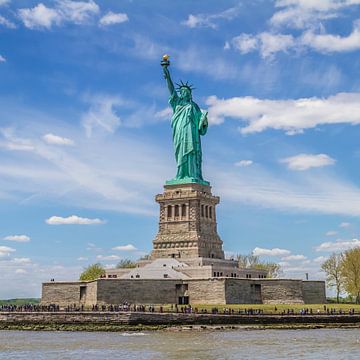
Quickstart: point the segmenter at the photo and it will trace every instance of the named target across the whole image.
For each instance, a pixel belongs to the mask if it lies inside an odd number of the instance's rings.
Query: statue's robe
[[[208,127],[207,114],[206,112],[202,112],[197,104],[191,100],[190,101],[186,101],[180,98],[175,91],[169,98],[169,102],[173,110],[173,114],[171,124],[173,131],[173,139],[175,154],[177,165],[177,174],[176,179],[187,179],[190,181],[203,181],[201,168],[202,158],[200,135],[205,135]]]

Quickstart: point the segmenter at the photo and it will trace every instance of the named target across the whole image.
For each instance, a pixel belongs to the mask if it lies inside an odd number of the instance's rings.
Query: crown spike
[[[176,83],[177,89],[178,90],[179,90],[184,87],[189,89],[191,91],[195,89],[192,84],[190,84],[187,80],[185,83],[181,80],[180,79],[180,83]]]

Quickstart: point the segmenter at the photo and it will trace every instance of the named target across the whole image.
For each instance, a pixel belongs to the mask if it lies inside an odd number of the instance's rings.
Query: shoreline
[[[245,331],[260,330],[301,330],[324,329],[360,329],[360,324],[332,324],[326,323],[310,324],[286,324],[282,325],[278,324],[258,325],[195,325],[191,326],[171,325],[159,325],[155,326],[147,325],[111,325],[105,324],[101,325],[85,324],[8,324],[0,324],[0,331],[37,331],[56,332],[60,331],[69,332],[126,332],[137,333],[146,331],[147,332],[156,332],[160,331],[169,332],[210,331],[231,331],[241,330]]]
[[[360,328],[360,315],[241,315],[213,314],[154,313],[136,312],[0,312],[0,330],[59,331],[83,331],[124,332],[129,331],[133,332],[146,331],[176,331],[233,330],[237,329],[250,330],[283,329],[287,330],[292,329],[351,328]]]

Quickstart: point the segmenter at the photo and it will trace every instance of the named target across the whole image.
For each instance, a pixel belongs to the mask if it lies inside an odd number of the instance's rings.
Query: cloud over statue
[[[51,282],[43,283],[41,300],[44,305],[49,304],[88,306],[128,303],[149,304],[253,304],[270,303],[319,304],[325,302],[325,283],[321,281],[307,281],[291,279],[272,279],[266,270],[244,267],[236,260],[225,259],[222,241],[217,231],[217,222],[216,207],[220,201],[220,197],[212,195],[210,183],[203,179],[201,136],[206,134],[208,125],[207,112],[201,110],[192,97],[193,87],[187,83],[181,82],[176,89],[172,81],[169,69],[169,55],[164,55],[161,64],[170,95],[169,100],[173,113],[171,120],[175,158],[177,166],[176,177],[165,182],[164,191],[155,198],[160,207],[158,232],[153,242],[153,249],[148,259],[138,261],[136,267],[107,269],[97,279],[89,281]]]

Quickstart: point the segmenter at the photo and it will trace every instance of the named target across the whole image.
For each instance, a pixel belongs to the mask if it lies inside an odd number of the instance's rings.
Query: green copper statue
[[[177,92],[171,79],[168,67],[170,64],[168,55],[164,55],[161,64],[170,94],[169,102],[173,110],[173,115],[171,120],[171,124],[173,132],[173,141],[177,166],[177,174],[175,178],[165,183],[169,185],[174,184],[197,183],[209,186],[208,182],[203,180],[201,167],[202,163],[202,156],[200,135],[205,135],[208,127],[207,112],[201,111],[199,107],[192,99],[192,87],[187,83],[178,85],[178,92]]]

